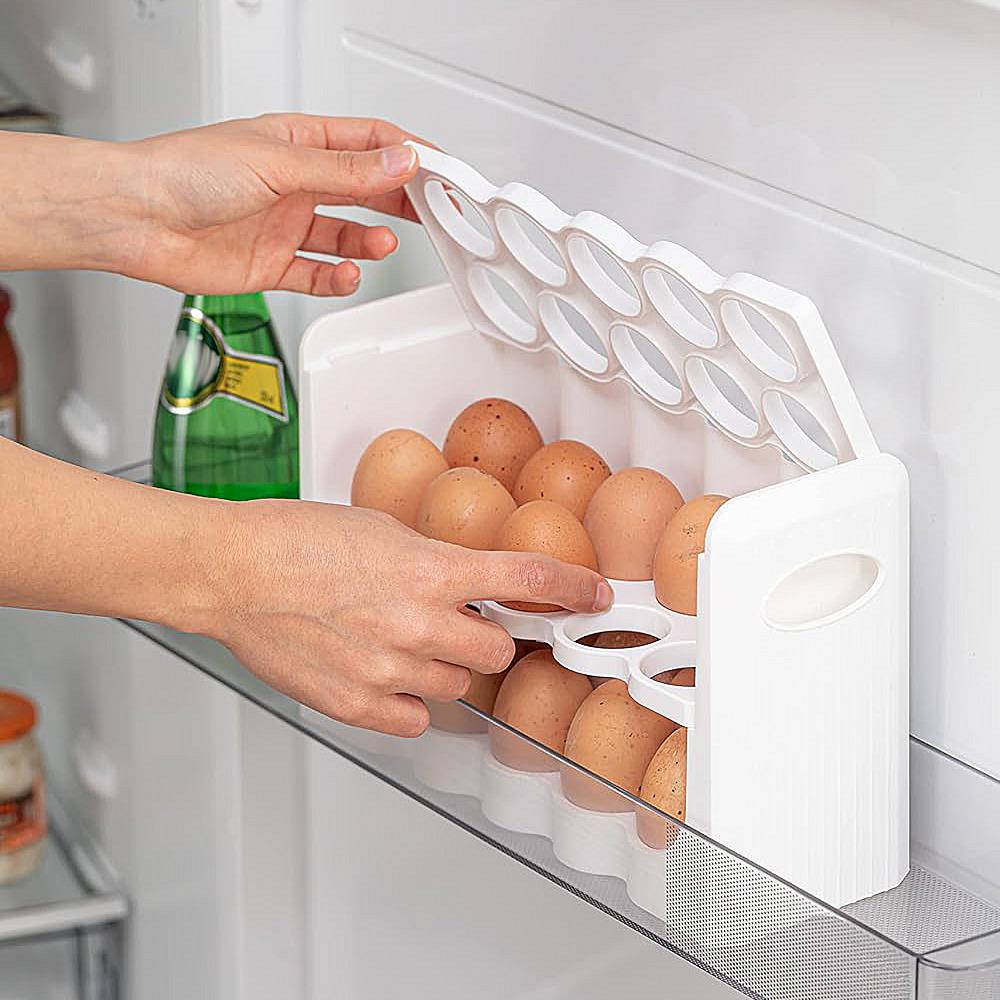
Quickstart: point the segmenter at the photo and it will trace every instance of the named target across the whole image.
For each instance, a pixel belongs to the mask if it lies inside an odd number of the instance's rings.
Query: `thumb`
[[[291,161],[285,176],[286,185],[291,189],[281,193],[288,194],[304,191],[341,199],[359,200],[393,191],[401,187],[414,176],[419,166],[417,151],[410,145],[393,145],[384,148],[366,151],[330,150],[297,147],[290,150]]]
[[[484,599],[503,601],[513,600],[556,604],[571,611],[586,613],[602,612],[611,607],[614,595],[609,583],[599,574],[581,566],[561,562],[547,556],[527,553],[485,552],[473,554],[466,550],[470,554],[453,566],[452,578],[453,592],[451,596],[461,601]]]

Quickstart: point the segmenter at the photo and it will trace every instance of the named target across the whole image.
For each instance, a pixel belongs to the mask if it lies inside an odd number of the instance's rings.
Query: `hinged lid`
[[[671,413],[697,412],[732,439],[749,447],[776,446],[807,472],[878,452],[873,435],[814,303],[803,295],[750,274],[736,273],[724,278],[685,248],[663,240],[644,246],[612,220],[591,211],[569,216],[535,189],[515,182],[498,189],[467,164],[437,150],[418,145],[421,169],[406,188],[472,323],[485,334],[529,350],[553,349],[586,376],[599,381],[623,379],[656,406]]]

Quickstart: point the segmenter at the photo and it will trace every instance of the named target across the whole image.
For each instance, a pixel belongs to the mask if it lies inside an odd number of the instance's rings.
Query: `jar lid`
[[[29,733],[35,726],[37,719],[37,711],[34,703],[27,698],[12,691],[0,689],[0,742],[15,740]]]

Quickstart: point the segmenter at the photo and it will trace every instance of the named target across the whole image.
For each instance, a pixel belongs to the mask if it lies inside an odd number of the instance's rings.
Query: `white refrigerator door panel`
[[[309,815],[309,1000],[394,1000],[403,995],[414,1000],[603,1000],[608,997],[648,1000],[726,1000],[740,995],[650,941],[323,749],[311,744],[307,757],[307,786],[312,806]]]
[[[993,774],[1000,773],[1000,748],[987,706],[1000,703],[1000,674],[989,667],[1000,655],[1000,640],[990,612],[998,597],[991,561],[983,557],[984,546],[996,546],[990,497],[998,484],[994,466],[982,457],[983,432],[995,424],[990,372],[1000,369],[1000,342],[994,334],[1000,303],[1000,279],[992,273],[644,139],[394,47],[354,35],[347,40],[346,74],[358,108],[399,121],[461,155],[498,182],[515,177],[554,195],[567,210],[595,209],[623,222],[642,241],[666,237],[692,248],[721,271],[747,270],[803,290],[818,303],[882,448],[906,461],[913,484],[913,733]],[[407,254],[423,255],[423,238],[406,231]]]
[[[1000,11],[963,0],[913,4],[898,0],[805,4],[790,0],[701,4],[631,0],[609,4],[524,0],[498,5],[445,0],[416,4],[402,0],[380,0],[350,7],[347,27],[456,67],[676,149],[991,268],[1000,270],[1000,248],[993,236],[1000,221],[1000,195],[986,164],[996,162],[1000,141],[993,123],[1000,96]]]
[[[177,996],[237,998],[238,968],[240,802],[238,736],[240,702],[236,696],[123,625],[110,620],[4,609],[0,614],[0,684],[22,690],[36,699],[41,711],[41,737],[53,786],[99,841],[132,900],[127,947],[128,995],[145,1000],[176,1000]]]

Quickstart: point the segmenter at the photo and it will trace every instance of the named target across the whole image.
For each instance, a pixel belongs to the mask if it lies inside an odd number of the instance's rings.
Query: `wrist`
[[[167,565],[163,566],[158,590],[162,597],[151,617],[161,624],[179,631],[205,635],[225,642],[239,600],[238,596],[247,573],[246,539],[250,533],[246,529],[246,504],[222,500],[167,493],[179,513],[172,535],[174,542],[165,553]]]
[[[4,186],[3,224],[0,228],[0,269],[81,269],[126,272],[129,261],[141,253],[144,231],[141,158],[131,144],[103,142],[59,136],[0,133],[0,182]]]

